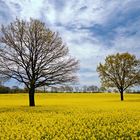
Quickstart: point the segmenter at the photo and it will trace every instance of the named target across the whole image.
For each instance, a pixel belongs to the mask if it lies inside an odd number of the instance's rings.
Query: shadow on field
[[[124,99],[124,101],[122,101],[118,99],[119,100],[108,100],[105,102],[114,102],[119,103],[132,102],[140,102],[140,99]]]
[[[140,99],[129,99],[127,100],[127,99],[123,101],[125,102],[140,102]]]
[[[11,113],[9,112],[13,113],[11,112],[15,113],[13,112],[17,113],[19,112],[22,113],[20,112],[27,113],[53,113],[57,114],[61,112],[62,114],[64,110],[64,106],[58,106],[60,107],[53,105],[54,106],[50,105],[52,106],[37,106],[33,107],[25,106],[13,106],[9,107],[11,106],[4,107],[0,107],[0,113],[9,113],[7,112]],[[65,109],[67,108],[66,106]],[[66,111],[65,112],[66,114]]]

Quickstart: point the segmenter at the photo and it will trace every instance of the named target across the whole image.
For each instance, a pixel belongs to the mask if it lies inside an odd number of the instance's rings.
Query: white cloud
[[[9,6],[12,11],[11,15],[12,14],[15,18],[16,16],[24,19],[29,19],[30,17],[35,18],[39,18],[40,16],[40,10],[42,9],[43,5],[43,0],[19,0],[21,1],[17,0],[6,0],[5,3]]]

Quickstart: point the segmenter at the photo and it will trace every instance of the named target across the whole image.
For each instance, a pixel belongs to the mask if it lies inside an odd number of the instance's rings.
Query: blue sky
[[[45,22],[48,27],[55,31],[58,31],[69,48],[71,55],[80,60],[80,71],[78,72],[79,80],[80,85],[99,85],[100,81],[97,74],[96,69],[97,65],[104,60],[107,55],[112,54],[119,52],[128,52],[134,54],[140,59],[140,0],[0,0],[0,24],[4,24],[6,25],[12,21],[17,17],[22,19],[29,20],[30,17],[39,19]],[[9,85],[13,86],[16,82],[10,82]]]

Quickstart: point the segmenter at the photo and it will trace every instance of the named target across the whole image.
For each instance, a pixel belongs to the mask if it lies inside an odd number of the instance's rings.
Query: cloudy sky
[[[30,17],[34,18],[39,19],[46,23],[46,26],[50,27],[53,31],[58,31],[62,37],[64,42],[66,43],[70,50],[71,55],[75,57],[80,60],[80,69],[78,73],[80,85],[99,85],[100,81],[97,74],[96,69],[98,63],[103,61],[108,54],[113,54],[119,52],[127,52],[135,54],[140,59],[140,0],[0,0],[0,24],[4,24],[6,25],[12,21],[17,17],[22,19],[29,20]],[[10,82],[9,85],[15,84],[14,82]]]

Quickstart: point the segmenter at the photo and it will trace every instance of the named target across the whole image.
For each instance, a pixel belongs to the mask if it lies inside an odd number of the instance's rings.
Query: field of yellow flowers
[[[140,140],[140,94],[134,94],[136,95],[128,94],[125,95],[125,101],[121,103],[120,99],[119,94],[92,94],[36,94],[36,107],[28,107],[28,94],[22,94],[0,95],[0,140],[96,140],[116,140],[120,139],[125,140]]]

